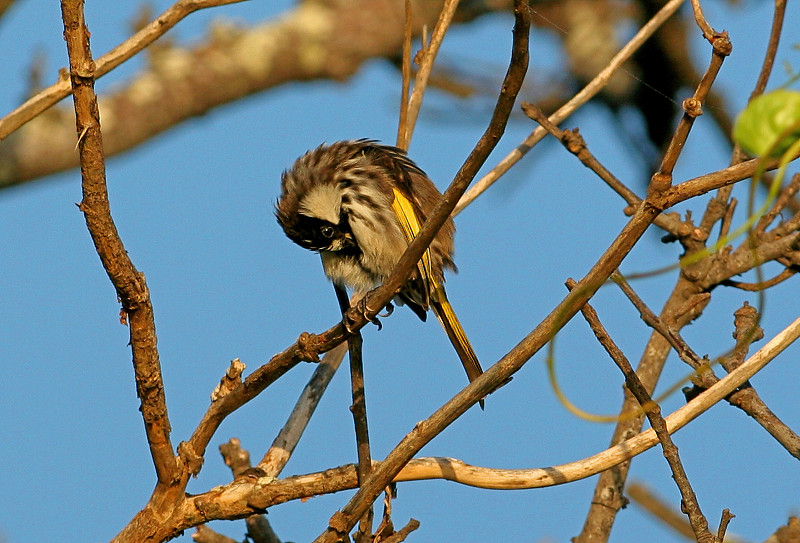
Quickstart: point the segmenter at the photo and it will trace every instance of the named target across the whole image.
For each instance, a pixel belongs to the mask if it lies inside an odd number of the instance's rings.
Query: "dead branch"
[[[103,140],[100,128],[98,107],[94,89],[94,65],[89,44],[89,34],[84,21],[82,0],[63,0],[61,6],[70,65],[70,77],[78,136],[78,147],[81,165],[83,200],[79,205],[98,254],[122,304],[124,320],[128,325],[137,389],[148,442],[160,486],[168,488],[179,476],[179,470],[175,460],[170,439],[170,429],[157,346],[152,304],[143,274],[137,270],[127,253],[111,216],[105,174]]]

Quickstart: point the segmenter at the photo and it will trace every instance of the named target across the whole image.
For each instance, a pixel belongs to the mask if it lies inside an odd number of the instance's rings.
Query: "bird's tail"
[[[443,286],[437,284],[431,299],[431,306],[436,316],[454,347],[471,382],[481,375],[483,372],[478,359],[453,309],[446,296]]]
[[[471,382],[483,373],[476,354],[472,348],[460,323],[447,298],[443,285],[439,284],[434,275],[432,269],[430,249],[427,249],[418,263],[418,270],[421,278],[429,294],[431,307],[454,347]],[[409,243],[415,238],[420,229],[420,224],[413,205],[397,188],[393,188],[394,198],[392,206]],[[483,398],[479,403],[483,410],[484,404]]]

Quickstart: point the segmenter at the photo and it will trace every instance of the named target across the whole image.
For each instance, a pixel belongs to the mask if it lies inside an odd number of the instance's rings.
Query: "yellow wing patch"
[[[410,243],[420,231],[421,227],[413,205],[397,188],[393,188],[394,198],[392,203],[392,207],[399,221],[408,242]],[[421,261],[417,264],[420,275],[429,293],[433,293],[438,287],[432,272],[430,250],[427,248],[422,257]]]

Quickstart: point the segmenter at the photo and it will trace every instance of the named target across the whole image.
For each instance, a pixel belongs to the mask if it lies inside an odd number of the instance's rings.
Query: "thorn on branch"
[[[241,377],[246,365],[237,358],[232,360],[225,374],[221,379],[219,384],[215,388],[211,395],[212,402],[214,402],[225,396],[232,390],[241,385],[242,381]]]
[[[75,145],[74,150],[78,150],[80,144],[83,139],[91,127],[88,125],[84,127],[82,131],[78,137]]]

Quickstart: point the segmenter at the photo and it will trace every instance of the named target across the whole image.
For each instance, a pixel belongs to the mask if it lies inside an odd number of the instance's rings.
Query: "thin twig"
[[[546,114],[536,105],[528,102],[522,102],[521,107],[524,113],[531,119],[535,121],[562,143],[564,147],[590,169],[630,205],[639,205],[643,199],[626,186],[604,166],[594,156],[588,149],[585,142],[577,129],[571,130],[562,130],[548,118]]]
[[[766,88],[770,76],[772,72],[784,24],[787,0],[775,0],[772,24],[768,44],[757,81],[750,97],[750,100],[762,94]]]
[[[774,66],[774,62],[776,57],[785,18],[786,0],[775,0],[775,4],[769,40],[757,81],[750,96],[749,101],[762,94],[765,90]],[[731,164],[738,164],[747,158],[738,145],[735,145],[732,153]],[[711,201],[719,203],[727,202],[730,197],[731,187],[726,187]],[[709,232],[713,223],[709,214],[712,205],[709,204],[703,222],[705,226],[704,231]],[[797,209],[797,202],[792,198],[789,203],[789,208]],[[765,175],[761,182],[768,183]]]
[[[148,25],[95,61],[94,77],[98,79],[137,54],[168,31],[189,14],[202,9],[240,2],[244,0],[179,0]],[[57,103],[70,94],[70,83],[68,78],[62,75],[58,82],[39,92],[0,120],[0,142],[20,127]]]
[[[721,282],[720,285],[733,287],[745,291],[754,292],[758,292],[774,286],[792,277],[798,272],[794,269],[786,268],[772,278],[761,281],[757,283],[742,282],[729,279]]]
[[[204,415],[187,444],[190,449],[201,456],[217,428],[228,415],[254,398],[270,384],[279,378],[301,361],[312,360],[343,342],[349,334],[341,322],[318,335],[303,333],[296,342],[281,352],[274,355],[269,362],[256,369],[237,387],[228,394],[212,404]],[[599,287],[610,275],[660,210],[676,205],[686,200],[747,178],[754,174],[758,160],[751,160],[731,167],[694,178],[673,187],[662,196],[658,202],[643,204],[595,266],[583,280]],[[395,269],[397,276],[386,283],[379,299],[377,290],[370,294],[382,304],[375,303],[374,307],[383,308],[411,271],[424,250],[420,241],[427,228],[423,228],[407,251],[410,256]],[[529,343],[533,336],[546,343],[548,335],[554,332],[550,327],[572,312],[579,299],[588,298],[589,291],[581,290],[580,294],[568,295],[542,324],[522,342],[534,353],[537,348]],[[348,311],[348,319],[352,330],[361,329],[380,309],[373,309],[366,313]],[[477,393],[481,399],[506,380],[507,376],[495,382],[480,381],[486,389]],[[430,227],[424,241],[426,247],[432,238],[431,232],[441,224],[437,218],[435,226]],[[769,163],[767,169],[774,169],[776,163]],[[432,215],[426,223],[434,224]]]
[[[716,538],[716,541],[721,543],[726,540],[726,534],[728,525],[735,515],[731,513],[729,509],[725,508],[722,513],[720,522]]]
[[[800,459],[800,437],[773,412],[760,397],[754,387],[748,382],[726,399],[732,405],[739,408],[761,425],[768,432],[794,457]],[[759,327],[760,317],[756,309],[746,302],[734,314],[734,322],[735,330],[733,334],[736,344],[730,356],[720,358],[720,363],[726,371],[731,372],[741,364],[745,358],[752,342],[763,338],[763,330]]]
[[[775,200],[769,211],[762,216],[753,228],[753,233],[758,234],[763,233],[780,213],[787,207],[800,188],[800,174],[794,174],[787,185],[781,191]]]
[[[694,540],[694,533],[686,518],[675,510],[661,498],[655,495],[643,485],[636,482],[632,482],[626,487],[627,493],[632,502],[638,505],[676,532],[689,539]]]
[[[786,0],[776,0],[768,45],[757,80],[749,100],[763,94],[773,69],[775,59],[782,32],[785,16]],[[700,226],[702,231],[708,233],[716,220],[713,212],[714,204],[721,205],[729,200],[732,188],[728,186],[722,188],[712,201],[707,208]],[[731,165],[743,162],[746,157],[737,144],[732,152]],[[792,199],[789,203],[790,207],[795,208],[798,204]],[[766,176],[761,180],[766,182]]]
[[[402,78],[401,91],[400,114],[398,125],[398,130],[396,140],[396,146],[407,151],[409,143],[406,139],[408,131],[409,95],[409,91],[411,75],[411,54],[412,28],[412,7],[411,0],[405,0],[405,17],[404,34],[402,54]]]
[[[406,150],[409,146],[419,113],[423,97],[435,59],[446,32],[452,20],[460,0],[446,0],[436,24],[429,44],[424,45],[420,53],[422,57],[415,79],[414,85],[408,105],[408,112],[403,132],[398,139],[398,147]]]
[[[696,177],[670,187],[662,196],[666,209],[679,203],[723,187],[728,187],[742,180],[751,177],[760,166],[759,159],[751,159],[713,172]],[[778,161],[768,161],[765,171],[770,171],[776,169],[778,165]]]
[[[691,0],[691,3],[695,19],[704,36],[709,42],[713,42],[714,38],[716,37],[716,33],[707,21],[704,15],[700,4],[700,0]]]
[[[730,198],[726,207],[725,212],[722,218],[718,237],[718,241],[728,237],[736,208],[738,204],[738,200],[735,198]],[[710,201],[709,206],[713,206],[717,199]]]
[[[644,322],[662,335],[676,351],[682,360],[696,370],[695,380],[703,389],[712,386],[719,380],[710,369],[708,360],[700,358],[689,346],[677,332],[668,326],[651,311],[622,276],[616,272],[611,278],[620,288],[638,310]],[[763,427],[793,456],[800,458],[800,437],[778,418],[761,399],[751,386],[735,392],[727,399],[729,403],[743,410]],[[748,330],[754,325],[742,321],[742,315],[753,308],[745,302],[744,307],[736,311],[736,331],[733,336],[737,338],[737,345],[733,352],[739,361],[744,360],[749,343],[764,336]],[[729,362],[729,358],[721,358],[721,363],[728,372],[736,367]]]
[[[384,539],[381,539],[379,543],[400,543],[406,539],[410,533],[418,529],[421,523],[417,520],[412,518],[404,527],[390,536]]]
[[[682,360],[695,369],[700,369],[705,363],[701,357],[697,355],[680,335],[680,334],[665,324],[644,302],[633,289],[623,275],[616,271],[610,278],[620,289],[630,301],[640,314],[643,322],[655,330],[667,340]]]
[[[624,184],[597,159],[591,152],[577,129],[563,131],[556,126],[539,107],[532,103],[524,102],[520,105],[527,116],[538,123],[563,144],[565,148],[579,159],[581,163],[592,171],[631,206],[639,206],[643,200]],[[674,216],[661,214],[656,219],[654,224],[676,236],[680,236],[682,223]]]
[[[359,332],[348,340],[349,350],[351,384],[352,398],[353,402],[351,408],[354,422],[357,450],[359,486],[370,476],[372,466],[366,408],[362,353],[362,339]],[[368,543],[372,537],[373,510],[371,505],[361,518],[358,532],[354,538],[357,543]]]
[[[726,33],[715,36],[712,42],[712,58],[692,97],[683,101],[684,113],[665,151],[659,170],[652,177],[648,190],[655,191],[662,191],[670,187],[672,183],[673,170],[681,153],[696,118],[702,114],[702,105],[706,99],[726,57],[730,54],[732,47]]]
[[[362,313],[358,308],[350,308],[346,318],[351,329],[358,329],[387,305],[407,279],[441,227],[451,214],[453,209],[471,181],[497,144],[504,131],[512,108],[522,84],[528,63],[527,32],[524,33],[518,22],[514,29],[514,41],[510,66],[503,83],[501,92],[488,127],[459,170],[448,188],[430,214],[418,234],[398,261],[392,273],[381,286],[366,295],[363,306],[368,310]],[[526,22],[530,14],[525,14]]]
[[[691,182],[672,186],[672,170],[680,152],[680,143],[684,142],[692,125],[692,118],[702,112],[702,104],[719,69],[723,58],[725,40],[714,40],[715,50],[708,68],[695,90],[693,98],[684,102],[685,115],[671,139],[671,150],[666,151],[660,169],[651,179],[648,188],[648,195],[642,205],[652,204],[667,209],[675,204],[672,198],[685,196],[684,191],[693,186]],[[576,543],[602,542],[608,539],[616,514],[625,504],[622,492],[630,465],[626,462],[599,477],[581,533],[575,539]],[[690,281],[687,277],[680,276],[677,283],[665,305],[662,315],[672,323],[684,325],[700,314],[710,298],[709,293]],[[652,334],[638,365],[637,371],[650,391],[654,390],[664,365],[671,344],[659,334]],[[631,433],[640,431],[644,417],[628,417],[627,414],[637,407],[637,402],[627,394],[620,410],[621,415],[612,435],[612,445],[622,441]],[[739,168],[755,171],[756,164],[751,164],[746,168],[740,165],[732,167],[732,171],[722,174],[723,182],[718,171],[711,175],[716,178],[707,184],[703,182],[703,190],[708,191],[733,183],[730,177],[736,177],[735,172],[740,172]],[[693,244],[701,245],[707,234],[696,238],[690,230],[689,235],[679,237],[688,254]],[[714,186],[716,181],[721,181],[720,186]],[[725,206],[716,206],[724,212]]]
[[[369,476],[372,466],[367,419],[363,367],[362,348],[363,342],[360,331],[356,330],[347,342],[349,355],[352,399],[351,412],[353,416],[355,431],[358,466],[358,479],[360,484]],[[356,543],[369,543],[372,538],[373,510],[371,506],[361,519],[358,532],[355,536]],[[344,287],[334,284],[334,289],[343,318],[351,306],[351,302]],[[364,292],[357,292],[353,294],[353,300],[359,300],[364,296]]]
[[[241,443],[237,438],[233,438],[226,443],[222,444],[219,448],[226,465],[230,468],[235,479],[246,474],[251,471],[250,457],[249,452],[241,447]],[[281,543],[280,539],[272,528],[265,514],[260,513],[248,516],[245,520],[248,538],[253,543]],[[198,526],[198,534],[193,534],[193,540],[200,542],[197,536],[200,531]]]
[[[397,482],[431,479],[443,479],[480,488],[505,490],[546,487],[563,484],[593,476],[626,461],[660,443],[653,429],[648,429],[618,444],[584,459],[560,465],[542,468],[507,470],[472,466],[451,458],[422,458],[409,461],[393,480]],[[243,481],[213,489],[207,493],[188,497],[179,516],[181,520],[172,528],[175,533],[214,519],[228,519],[246,515],[288,501],[357,487],[356,467],[352,464],[327,470],[319,473],[295,476],[279,480],[267,479],[250,483]],[[665,418],[668,432],[675,433],[733,392],[780,354],[800,336],[800,317],[773,338],[740,366],[717,383]],[[426,424],[420,423],[416,431],[426,431]]]
[[[358,479],[360,485],[369,476],[372,466],[366,408],[365,389],[364,383],[362,349],[363,342],[360,331],[356,331],[348,340],[352,401],[351,410],[354,422],[358,465]],[[371,506],[361,518],[358,532],[355,536],[356,543],[369,543],[372,538],[373,510]],[[334,284],[334,289],[343,317],[351,306],[351,302],[344,287]],[[363,292],[355,292],[352,300],[360,300],[363,296]]]
[[[786,0],[775,0],[772,24],[768,44],[757,81],[749,99],[751,101],[756,97],[762,94],[766,88],[770,76],[772,72],[785,20]],[[793,196],[796,191],[796,187],[791,197],[786,204],[781,205],[780,209],[787,207],[797,214],[800,209],[800,206]],[[744,155],[738,145],[734,149],[732,162],[739,162],[744,160]],[[768,176],[762,176],[761,181],[764,186],[769,187],[772,181]],[[754,230],[759,231],[758,225]],[[777,207],[777,201],[774,207]]]
[[[347,344],[343,343],[325,354],[303,390],[286,422],[274,440],[270,448],[257,466],[268,476],[277,477],[288,461],[301,437],[323,394],[344,357],[347,350]]]
[[[606,67],[579,92],[550,117],[551,122],[557,125],[563,121],[597,94],[606,86],[615,72],[636,53],[636,52],[668,18],[672,16],[679,8],[685,0],[670,0],[631,39],[612,59]],[[544,128],[538,127],[511,152],[498,163],[494,168],[474,184],[463,196],[453,212],[454,216],[458,214],[503,175],[545,136],[547,132]]]
[[[580,310],[599,342],[622,372],[628,389],[635,397],[644,411],[662,446],[663,454],[669,465],[674,479],[681,493],[683,508],[688,517],[698,543],[714,543],[714,536],[710,533],[707,520],[701,510],[684,468],[680,460],[678,448],[672,440],[664,418],[661,414],[660,406],[652,399],[649,393],[636,374],[627,358],[611,338],[600,321],[598,315],[591,305],[587,303]],[[566,285],[571,289],[577,285],[573,280]]]

